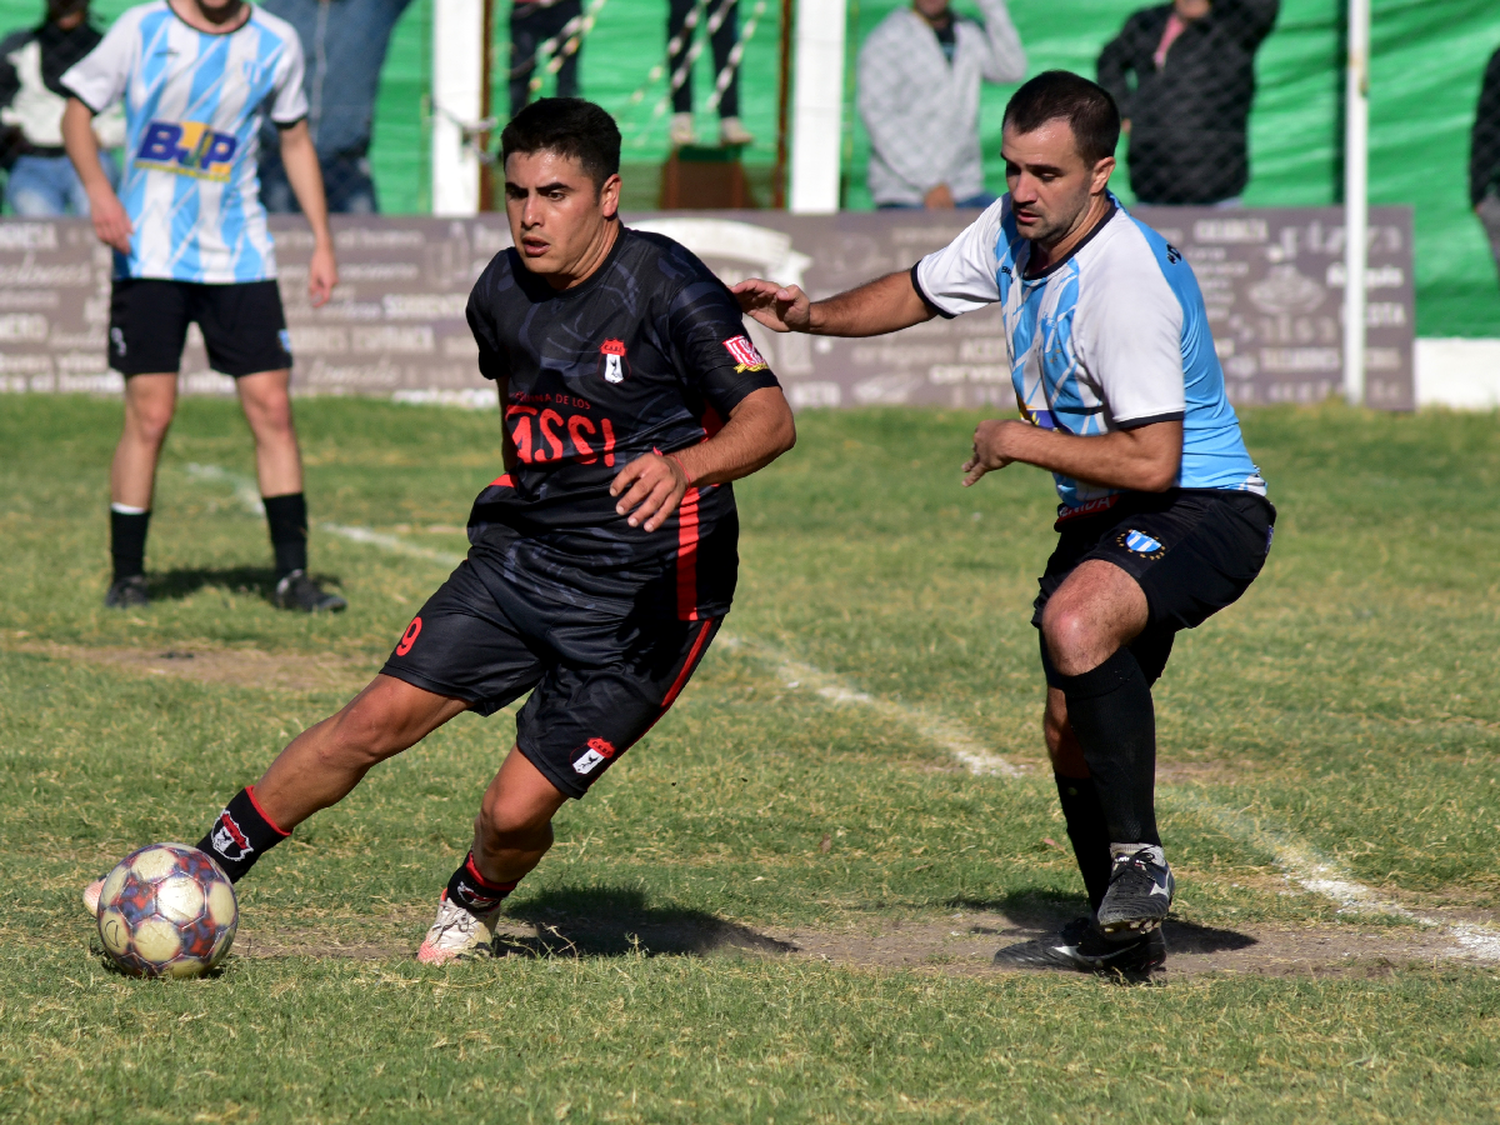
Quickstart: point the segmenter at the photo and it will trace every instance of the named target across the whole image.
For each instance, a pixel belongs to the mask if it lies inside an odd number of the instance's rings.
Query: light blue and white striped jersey
[[[97,47],[62,76],[62,83],[97,114],[123,98],[126,118],[126,159],[119,195],[134,228],[129,255],[116,254],[115,276],[209,283],[243,283],[276,277],[273,246],[260,200],[257,159],[260,127],[266,113],[278,124],[292,125],[307,115],[302,47],[292,26],[254,7],[245,23],[230,33],[200,32],[178,17],[164,0],[157,0],[123,12]]]
[[[1116,211],[1065,259],[1030,279],[1025,274],[1033,244],[1017,232],[1008,195],[990,207],[945,249],[924,257],[912,271],[923,299],[948,318],[998,301],[1002,306],[1013,385],[1023,417],[1037,426],[1079,435],[1096,435],[1179,419],[1185,430],[1177,488],[1251,491],[1264,496],[1266,487],[1243,442],[1235,412],[1229,403],[1202,296],[1190,266],[1160,235],[1130,215],[1110,196]],[[1102,507],[1119,491],[1054,474],[1065,516],[1072,510]]]

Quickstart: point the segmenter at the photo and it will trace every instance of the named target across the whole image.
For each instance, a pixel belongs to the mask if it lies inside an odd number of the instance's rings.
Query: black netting
[[[1500,266],[1500,50],[1497,50],[1488,63],[1484,76],[1471,133],[1469,177],[1469,199],[1486,233],[1498,266]]]

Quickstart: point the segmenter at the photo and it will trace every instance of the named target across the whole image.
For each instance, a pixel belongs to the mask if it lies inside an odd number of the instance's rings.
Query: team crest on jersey
[[[626,349],[623,341],[616,339],[608,339],[600,346],[601,360],[601,372],[606,382],[617,384],[622,383],[630,371],[626,355]]]
[[[746,336],[742,335],[724,341],[723,345],[736,360],[736,373],[753,372],[766,370],[769,366],[750,339]]]
[[[617,752],[612,743],[600,737],[593,737],[588,740],[584,754],[573,763],[574,770],[581,775],[588,775],[603,762],[613,758]]]
[[[177,122],[153,120],[146,126],[134,157],[134,163],[140,167],[224,183],[229,181],[234,157],[238,147],[238,140],[234,135],[218,132],[201,122]]]
[[[1166,552],[1163,544],[1151,536],[1137,530],[1129,530],[1119,537],[1118,542],[1132,552],[1154,560],[1160,558]]]

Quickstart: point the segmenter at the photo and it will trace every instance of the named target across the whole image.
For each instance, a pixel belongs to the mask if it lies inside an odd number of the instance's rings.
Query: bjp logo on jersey
[[[151,121],[144,131],[133,161],[137,166],[221,182],[229,182],[233,159],[238,147],[238,140],[233,135],[217,132],[200,122]]]
[[[626,361],[626,349],[623,341],[616,339],[608,339],[599,347],[602,358],[602,373],[605,380],[612,384],[622,383],[629,371]]]

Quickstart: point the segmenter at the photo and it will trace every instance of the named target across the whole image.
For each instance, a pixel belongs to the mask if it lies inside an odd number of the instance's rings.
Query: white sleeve
[[[1002,235],[1002,221],[1007,198],[991,205],[946,247],[922,258],[913,268],[912,275],[915,286],[922,299],[946,318],[977,310],[1000,299],[997,273],[999,267],[998,242]]]
[[[123,97],[130,77],[136,66],[140,39],[137,19],[127,13],[119,18],[92,51],[62,74],[60,84],[83,102],[97,115],[116,103]]]
[[[1107,285],[1090,286],[1079,306],[1077,324],[1080,361],[1100,394],[1113,428],[1130,429],[1156,422],[1181,420],[1185,411],[1185,379],[1182,344],[1183,308],[1148,248],[1142,247],[1144,255],[1134,268],[1107,277]]]
[[[280,126],[291,126],[307,117],[309,112],[309,106],[304,89],[305,61],[300,40],[294,32],[287,40],[286,47],[278,64],[278,72],[270,112],[271,121]]]
[[[979,5],[984,14],[987,55],[983,60],[982,70],[985,80],[996,83],[1020,82],[1026,77],[1027,61],[1023,46],[1003,0],[979,0]]]

